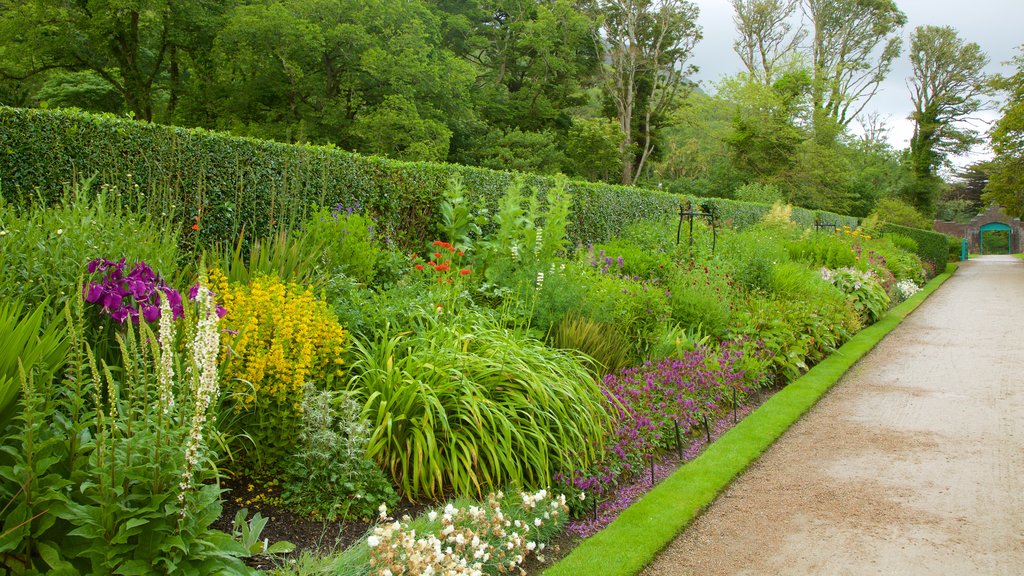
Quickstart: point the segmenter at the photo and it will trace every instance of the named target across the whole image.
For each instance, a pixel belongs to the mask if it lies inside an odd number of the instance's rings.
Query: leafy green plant
[[[239,234],[233,247],[218,244],[213,251],[215,258],[205,258],[208,264],[219,269],[231,284],[246,284],[258,276],[274,276],[286,281],[307,284],[314,284],[317,278],[316,266],[322,245],[282,229],[272,237],[247,239],[244,229]]]
[[[486,315],[467,311],[459,316],[437,320],[414,335],[385,328],[371,340],[355,340],[348,390],[363,407],[363,413],[373,427],[368,452],[394,480],[403,496],[413,499],[436,496],[452,489],[458,494],[483,494],[487,489],[505,485],[535,486],[548,484],[557,469],[592,462],[601,446],[589,443],[602,437],[607,418],[598,387],[580,359],[569,353],[544,347],[540,342],[504,328]]]
[[[69,346],[62,321],[58,320],[51,322],[42,330],[42,324],[47,305],[45,301],[27,313],[19,302],[0,302],[0,334],[4,334],[4,346],[0,353],[0,435],[4,431],[14,412],[19,391],[19,371],[32,374],[37,369],[39,381],[51,381],[64,362]]]
[[[440,223],[439,230],[449,243],[454,245],[463,251],[471,250],[476,242],[482,235],[482,227],[488,223],[487,212],[486,208],[480,205],[472,207],[467,200],[461,176],[456,173],[449,177],[439,209]]]
[[[598,375],[615,372],[629,365],[631,346],[630,341],[620,335],[614,326],[602,323],[574,314],[570,314],[552,328],[548,336],[548,343],[555,348],[573,350],[584,353],[595,361]]]
[[[315,211],[302,225],[302,244],[316,256],[316,260],[322,269],[321,274],[332,274],[343,273],[365,284],[372,283],[376,273],[376,265],[381,255],[381,248],[378,239],[376,223],[370,217],[351,208],[347,208],[339,204],[331,209],[321,208]]]
[[[670,292],[669,301],[672,319],[685,328],[692,330],[700,328],[715,337],[722,337],[728,330],[732,313],[733,291],[728,277],[712,267],[701,265],[688,270],[680,271],[673,279],[668,288]]]
[[[186,325],[187,361],[177,353],[175,327],[165,300],[158,337],[144,322],[118,336],[122,365],[97,364],[83,335],[81,305],[67,321],[71,348],[68,373],[62,383],[36,380],[33,374],[20,373],[23,388],[21,424],[0,443],[0,501],[8,503],[0,539],[0,563],[17,573],[157,574],[249,574],[240,559],[247,552],[227,534],[209,528],[221,511],[213,461],[217,457],[207,444],[210,430],[208,409],[219,393],[217,382],[218,327],[212,294],[201,288],[199,309]]]
[[[789,243],[787,248],[792,259],[802,261],[812,266],[823,266],[831,268],[856,266],[856,257],[851,248],[851,242],[841,234],[833,234],[826,232],[808,230],[798,239]]]
[[[655,362],[668,358],[681,358],[683,354],[701,347],[711,346],[711,336],[705,333],[700,325],[695,328],[689,328],[673,323],[665,323],[657,334],[652,345],[648,360]]]
[[[516,289],[533,283],[539,274],[549,272],[557,256],[564,252],[568,244],[566,235],[573,198],[567,191],[567,180],[558,177],[546,192],[542,200],[537,189],[533,188],[527,196],[525,182],[521,179],[515,180],[505,191],[493,220],[496,229],[482,241],[477,243],[477,266],[487,281],[507,288]]]
[[[362,416],[361,407],[346,394],[336,396],[328,391],[319,391],[311,384],[307,384],[303,399],[303,426],[296,452],[287,464],[282,496],[287,505],[303,512],[325,520],[339,518],[368,518],[373,516],[381,504],[392,506],[398,497],[389,482],[374,462],[366,457],[366,447],[370,438],[370,425]]]
[[[872,323],[878,320],[889,307],[890,299],[881,283],[874,274],[851,268],[843,268],[835,270],[822,269],[822,277],[836,286],[847,295],[853,306],[867,323]]]
[[[753,182],[744,185],[736,189],[734,196],[736,200],[755,203],[771,205],[783,201],[783,197],[782,193],[776,185]]]
[[[265,554],[269,555],[282,554],[287,554],[295,549],[295,545],[286,541],[279,541],[271,544],[266,540],[261,539],[262,533],[269,519],[262,516],[260,512],[256,512],[252,518],[247,521],[248,511],[247,507],[237,511],[232,523],[232,535],[250,555],[256,555]]]

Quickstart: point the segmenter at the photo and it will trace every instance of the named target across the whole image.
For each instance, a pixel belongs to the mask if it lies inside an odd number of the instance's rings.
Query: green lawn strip
[[[590,574],[631,576],[638,573],[723,490],[838,381],[840,377],[952,275],[957,266],[950,264],[944,273],[935,278],[918,293],[893,309],[877,323],[861,331],[843,346],[800,378],[787,386],[711,445],[698,457],[678,470],[626,510],[605,529],[584,541],[567,556],[544,572],[545,576]]]

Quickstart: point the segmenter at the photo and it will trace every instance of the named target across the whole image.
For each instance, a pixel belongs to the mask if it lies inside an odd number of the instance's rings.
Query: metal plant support
[[[688,201],[685,205],[680,204],[679,211],[680,218],[677,230],[677,247],[681,241],[681,230],[684,219],[689,219],[689,237],[688,246],[692,249],[693,241],[693,223],[695,217],[706,218],[710,225],[713,233],[712,253],[714,253],[717,244],[716,213],[717,211],[715,205],[708,203],[704,203],[700,205],[701,212],[694,210],[692,202]]]

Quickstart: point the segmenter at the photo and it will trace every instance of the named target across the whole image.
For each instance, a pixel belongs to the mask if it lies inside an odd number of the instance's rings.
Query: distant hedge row
[[[493,210],[514,173],[456,165],[400,161],[356,155],[330,146],[292,145],[227,135],[199,129],[187,129],[143,123],[113,116],[65,110],[35,110],[0,107],[0,191],[9,200],[54,202],[68,184],[95,176],[94,186],[111,185],[158,214],[166,214],[170,225],[178,226],[187,242],[201,245],[235,238],[244,225],[245,231],[265,236],[278,226],[299,221],[313,204],[367,209],[393,240],[407,246],[435,236],[435,208],[451,174],[458,172],[472,198],[481,200]],[[601,242],[615,235],[631,222],[677,215],[682,197],[647,189],[574,181],[569,185],[575,200],[571,239],[577,243]],[[741,227],[757,222],[770,207],[722,199],[694,200],[695,204],[713,202],[722,221]],[[807,227],[818,221],[855,227],[857,218],[795,207],[792,217]],[[552,186],[552,178],[530,175],[526,181],[542,191]]]
[[[936,274],[942,273],[945,269],[949,256],[949,244],[947,236],[941,233],[887,223],[881,226],[882,234],[894,233],[909,237],[916,241],[918,245],[917,255],[929,262],[933,265]]]

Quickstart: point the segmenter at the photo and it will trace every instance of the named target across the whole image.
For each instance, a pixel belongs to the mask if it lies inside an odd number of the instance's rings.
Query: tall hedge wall
[[[917,253],[922,259],[931,263],[934,267],[935,273],[938,274],[945,270],[949,255],[948,240],[946,235],[936,232],[915,228],[907,227],[889,223],[885,223],[880,227],[883,234],[894,233],[909,237],[916,241],[918,245]]]
[[[154,210],[170,213],[186,238],[199,244],[233,239],[243,225],[250,233],[267,234],[277,225],[298,221],[313,204],[366,208],[378,218],[379,225],[400,243],[409,244],[434,237],[435,208],[450,175],[459,173],[469,193],[493,209],[514,173],[448,164],[397,161],[357,155],[329,146],[293,145],[226,135],[199,129],[187,129],[143,123],[108,115],[99,115],[67,110],[37,110],[0,107],[0,190],[7,199],[55,201],[66,185],[95,175],[94,185],[116,186]],[[575,198],[572,240],[582,243],[604,241],[633,221],[676,215],[681,197],[647,189],[573,181],[569,187]],[[760,220],[768,206],[713,198],[722,220],[741,227]],[[857,218],[798,208],[793,211],[794,220],[808,226],[819,220],[855,226]],[[527,182],[543,191],[553,184],[552,178],[530,175]],[[191,230],[198,218],[198,232]]]

